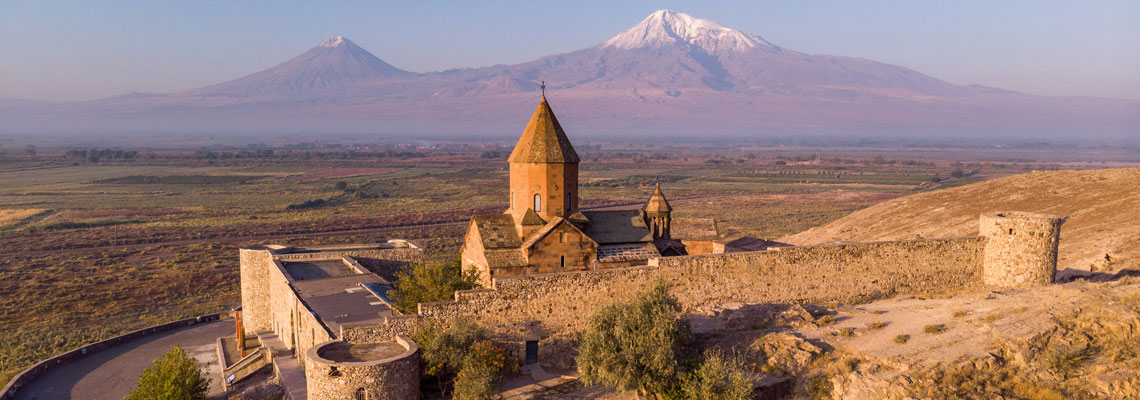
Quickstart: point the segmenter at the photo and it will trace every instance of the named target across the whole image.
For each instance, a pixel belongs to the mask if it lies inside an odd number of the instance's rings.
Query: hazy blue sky
[[[1043,95],[1082,95],[1140,99],[1140,1],[813,1],[651,2],[645,1],[499,2],[493,1],[311,2],[273,1],[92,1],[4,0],[0,2],[0,97],[58,100],[90,99],[132,92],[168,92],[219,83],[270,67],[313,47],[329,35],[342,34],[396,67],[418,72],[521,62],[592,46],[633,25],[656,9],[669,8],[756,34],[776,44],[802,52],[854,56],[900,65],[958,84],[976,83]]]

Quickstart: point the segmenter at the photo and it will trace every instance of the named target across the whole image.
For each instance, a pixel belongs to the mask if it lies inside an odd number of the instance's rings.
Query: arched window
[[[535,194],[534,197],[534,203],[533,207],[535,212],[540,212],[542,211],[541,206],[541,198],[540,194]]]
[[[364,388],[358,388],[355,392],[355,399],[358,400],[367,400],[367,394]]]
[[[571,192],[566,194],[565,206],[565,210],[568,212],[571,210],[572,198]]]

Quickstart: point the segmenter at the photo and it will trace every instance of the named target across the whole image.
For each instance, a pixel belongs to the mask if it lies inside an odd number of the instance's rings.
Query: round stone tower
[[[1060,228],[1067,218],[1044,214],[1021,212],[1001,212],[981,215],[979,228],[980,234],[988,239],[985,245],[983,263],[983,283],[988,286],[1005,287],[1025,287],[1043,285],[1052,283],[1056,272]]]

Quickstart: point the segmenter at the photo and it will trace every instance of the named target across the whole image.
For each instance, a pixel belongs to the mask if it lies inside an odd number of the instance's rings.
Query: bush
[[[820,399],[830,399],[831,397],[832,386],[830,381],[826,375],[817,375],[810,378],[807,382],[807,391],[811,399],[815,400]]]
[[[697,400],[725,400],[748,399],[752,392],[753,380],[741,361],[716,351],[705,353],[703,362],[682,381],[682,390],[686,399]]]
[[[430,321],[419,328],[412,336],[413,340],[420,346],[424,364],[425,374],[435,376],[446,376],[456,373],[467,356],[467,350],[471,348],[478,342],[486,340],[488,332],[468,318],[460,318],[452,321],[446,328],[442,328],[436,323]]]
[[[960,168],[957,168],[950,173],[950,176],[954,178],[961,178],[965,176],[965,172]]]
[[[908,342],[910,338],[910,336],[905,334],[899,334],[901,335],[897,335],[894,339],[894,342],[898,344],[904,344]]]
[[[658,281],[649,289],[640,293],[629,302],[610,305],[601,309],[593,314],[581,339],[576,360],[582,382],[587,385],[601,384],[611,389],[622,390],[636,389],[642,394],[663,392],[671,387],[679,375],[681,350],[692,338],[688,319],[680,315],[681,308],[677,300],[668,293],[669,285],[663,281]]]
[[[496,392],[496,384],[503,370],[515,367],[514,363],[509,360],[506,351],[493,345],[487,338],[487,331],[467,318],[461,318],[452,321],[445,329],[433,322],[428,322],[413,334],[412,338],[419,344],[424,363],[424,374],[436,377],[441,394],[446,394],[448,385],[452,385],[455,399],[484,399],[492,397]]]
[[[412,314],[416,313],[418,304],[424,302],[447,301],[454,300],[454,292],[458,290],[467,290],[475,287],[476,275],[469,273],[464,273],[461,268],[460,260],[456,259],[449,265],[414,264],[410,270],[402,270],[396,274],[395,291],[391,296],[397,308],[402,312]]]
[[[931,324],[933,325],[928,325],[924,327],[924,332],[928,334],[939,334],[948,331],[948,329],[945,325],[941,324]]]
[[[497,393],[496,385],[503,370],[512,369],[515,365],[507,359],[507,351],[495,346],[488,339],[476,343],[467,350],[468,354],[460,367],[454,382],[453,398],[459,400],[476,400],[493,398]]]
[[[174,345],[167,353],[155,360],[151,368],[146,369],[141,376],[137,388],[128,395],[127,400],[138,400],[165,399],[178,400],[205,399],[209,386],[208,382],[199,369],[199,361],[189,356],[187,352],[178,345]]]
[[[287,210],[299,210],[318,207],[325,205],[329,203],[326,199],[315,199],[314,200],[310,200],[300,203],[291,204],[286,207]]]

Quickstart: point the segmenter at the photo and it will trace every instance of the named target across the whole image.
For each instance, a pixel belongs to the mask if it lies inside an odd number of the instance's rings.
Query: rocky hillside
[[[800,245],[810,245],[837,242],[859,242],[977,235],[979,214],[994,211],[1029,211],[1069,216],[1069,220],[1062,228],[1059,269],[1110,271],[1140,266],[1140,168],[1076,171],[1035,172],[995,179],[965,186],[917,194],[888,201],[856,212],[832,223],[780,239],[784,242]]]

